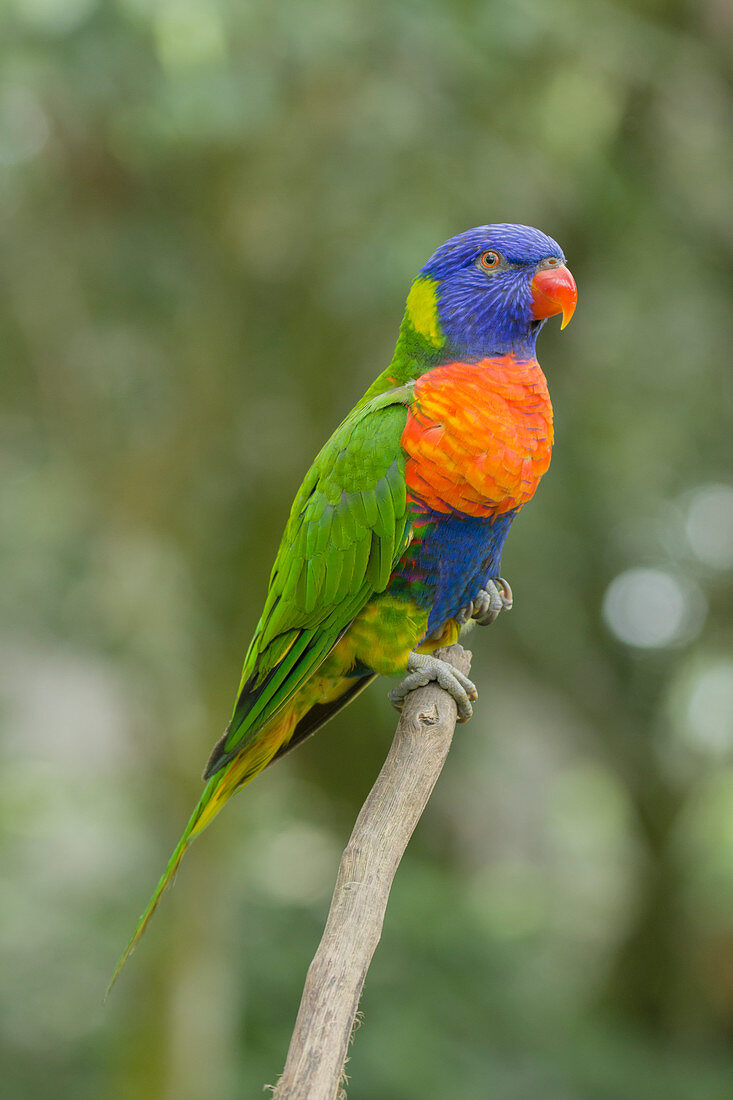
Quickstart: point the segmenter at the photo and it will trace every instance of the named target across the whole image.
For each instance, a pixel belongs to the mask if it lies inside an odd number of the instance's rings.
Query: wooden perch
[[[407,697],[389,754],[359,814],[341,861],[323,937],[309,968],[284,1071],[274,1091],[274,1100],[335,1100],[340,1094],[340,1083],[364,981],[381,933],[390,890],[398,865],[444,765],[456,725],[456,704],[448,693],[432,682]],[[457,644],[436,653],[467,675],[472,655]]]

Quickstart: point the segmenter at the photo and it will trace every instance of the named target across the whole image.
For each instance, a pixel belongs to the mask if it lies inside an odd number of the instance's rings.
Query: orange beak
[[[574,313],[577,301],[577,289],[573,276],[567,268],[563,265],[552,268],[546,268],[537,272],[532,280],[531,287],[533,303],[532,312],[535,319],[540,320],[562,313],[561,329],[565,328]]]

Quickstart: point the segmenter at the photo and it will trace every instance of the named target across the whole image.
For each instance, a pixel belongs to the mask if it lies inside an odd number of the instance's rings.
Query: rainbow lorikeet
[[[538,230],[521,225],[495,224],[464,231],[439,247],[413,280],[393,359],[319,452],[295,499],[270,578],[264,609],[247,653],[231,722],[210,756],[204,775],[206,787],[114,976],[139,939],[191,841],[209,824],[233,793],[328,721],[379,675],[407,674],[391,698],[398,708],[411,689],[435,679],[455,696],[460,719],[468,719],[477,692],[469,679],[431,654],[440,646],[454,643],[468,619],[489,622],[512,604],[511,588],[499,575],[502,548],[514,516],[531,497],[548,466],[553,439],[552,410],[545,378],[535,358],[535,340],[546,318],[562,312],[564,328],[574,311],[578,291],[557,242]]]

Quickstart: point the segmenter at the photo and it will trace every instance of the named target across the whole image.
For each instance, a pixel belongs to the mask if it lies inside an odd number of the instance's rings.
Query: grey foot
[[[477,691],[470,679],[445,661],[433,656],[412,652],[408,659],[407,674],[396,688],[389,693],[390,702],[400,711],[406,698],[411,691],[435,681],[452,696],[456,703],[458,712],[458,721],[466,721],[473,715],[471,700],[477,699]]]
[[[488,581],[486,589],[481,589],[476,597],[459,611],[455,618],[458,623],[462,625],[472,619],[476,620],[480,625],[488,625],[494,622],[502,610],[510,610],[513,605],[513,596],[510,584],[502,577]]]

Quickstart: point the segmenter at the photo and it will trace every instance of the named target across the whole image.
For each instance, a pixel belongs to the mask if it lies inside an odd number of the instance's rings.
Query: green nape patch
[[[414,282],[407,297],[406,308],[407,317],[414,330],[435,348],[440,347],[444,342],[444,336],[438,319],[437,298],[437,284],[434,280],[419,276]]]
[[[439,322],[437,304],[437,281],[424,277],[418,277],[412,285],[407,298],[406,307],[393,357],[389,367],[377,377],[358,404],[357,409],[363,406],[378,395],[413,381],[439,363],[446,340]]]

